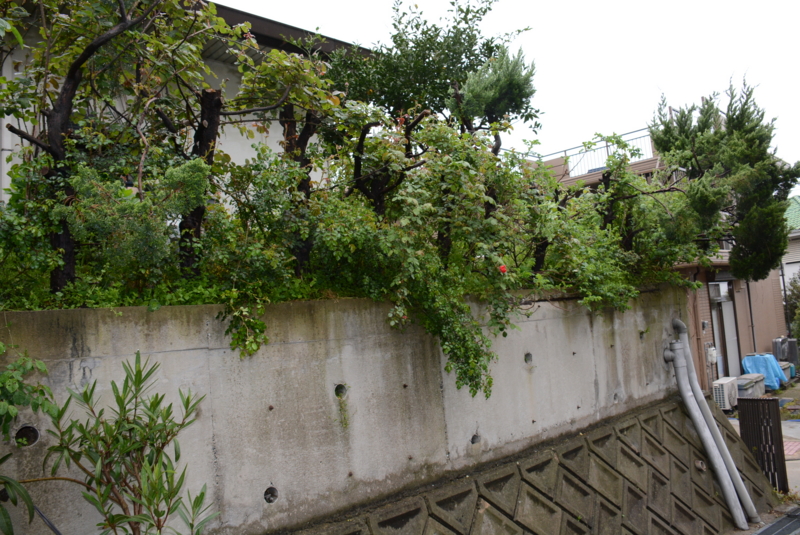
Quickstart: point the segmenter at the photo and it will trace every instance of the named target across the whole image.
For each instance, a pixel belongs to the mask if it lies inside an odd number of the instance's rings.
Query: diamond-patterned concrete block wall
[[[708,464],[698,435],[679,401],[673,399],[549,446],[516,457],[486,470],[467,475],[457,480],[354,516],[343,522],[321,525],[305,531],[301,535],[697,535],[718,534],[733,530],[734,526]],[[714,406],[715,416],[759,512],[765,512],[774,504],[772,489],[753,458],[724,415]]]

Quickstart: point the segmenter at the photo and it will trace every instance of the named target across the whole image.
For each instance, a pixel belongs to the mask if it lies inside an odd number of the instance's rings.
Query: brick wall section
[[[688,304],[688,325],[692,354],[698,379],[703,390],[708,390],[713,380],[713,366],[707,364],[705,348],[707,343],[714,344],[713,329],[711,323],[711,310],[707,284],[709,276],[705,270],[680,270],[685,278],[702,283],[702,287],[694,291],[687,290]],[[707,328],[703,330],[702,321],[708,321]]]

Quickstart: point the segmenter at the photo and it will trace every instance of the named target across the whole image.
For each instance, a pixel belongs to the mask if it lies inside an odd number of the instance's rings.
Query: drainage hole
[[[264,494],[264,498],[267,504],[271,504],[275,502],[278,498],[278,490],[274,486],[270,486],[265,490]]]
[[[701,460],[696,460],[695,462],[695,466],[699,471],[704,472],[707,470],[706,464]]]
[[[532,362],[532,355],[530,352],[526,352],[524,355],[524,362],[527,364],[531,364]]]
[[[478,434],[474,434],[470,440],[471,444],[476,444],[480,442],[481,440],[481,436]]]
[[[348,391],[348,389],[346,385],[342,384],[337,384],[335,387],[335,394],[337,398],[341,399],[345,397]]]
[[[38,441],[40,435],[38,430],[32,426],[23,426],[16,432],[15,436],[16,444],[19,446],[30,446],[34,444]]]

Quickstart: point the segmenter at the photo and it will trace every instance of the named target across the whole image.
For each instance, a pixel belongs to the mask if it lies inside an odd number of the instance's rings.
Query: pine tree
[[[764,110],[758,107],[753,96],[754,88],[744,83],[741,92],[731,86],[726,93],[728,100],[726,108],[721,108],[716,94],[696,105],[681,108],[674,113],[663,98],[650,129],[655,148],[668,162],[682,169],[690,180],[703,180],[705,188],[709,188],[722,217],[708,217],[707,224],[721,224],[723,237],[734,242],[730,257],[731,270],[737,278],[748,280],[762,280],[779,264],[788,244],[788,230],[784,219],[785,201],[800,175],[800,162],[790,165],[778,158],[771,147],[775,128],[775,120],[766,120]]]

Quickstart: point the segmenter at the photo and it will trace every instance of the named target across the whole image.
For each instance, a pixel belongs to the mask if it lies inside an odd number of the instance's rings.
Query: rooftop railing
[[[614,151],[614,145],[602,142],[587,150],[584,146],[579,146],[542,156],[539,158],[543,163],[561,157],[569,159],[569,177],[576,177],[605,169],[607,157]],[[621,135],[622,140],[632,147],[639,149],[640,155],[631,157],[631,163],[655,157],[648,128],[644,128]]]

